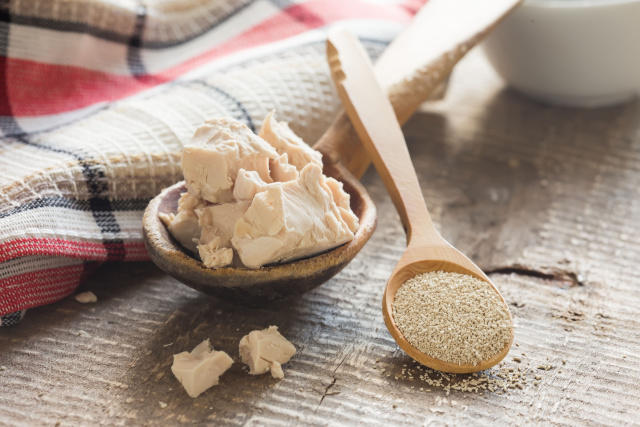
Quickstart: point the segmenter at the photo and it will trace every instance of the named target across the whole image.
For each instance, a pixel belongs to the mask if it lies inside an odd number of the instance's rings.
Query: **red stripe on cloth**
[[[412,14],[406,10],[395,6],[391,7],[381,4],[373,4],[355,0],[346,1],[342,0],[312,0],[299,5],[295,5],[284,10],[287,16],[303,24],[305,28],[316,28],[329,23],[351,18],[366,19],[383,19],[391,21],[407,22],[411,19]],[[264,22],[259,26],[277,28],[283,19],[282,14]]]
[[[274,42],[344,19],[384,19],[389,21],[408,22],[412,17],[415,3],[424,0],[408,0],[405,6],[376,5],[355,0],[312,0],[300,5],[294,5],[236,37],[162,73],[134,77],[111,74],[77,67],[48,64],[13,58],[6,59],[7,98],[11,105],[0,106],[0,115],[12,115],[16,117],[24,117],[57,114],[87,107],[94,104],[116,100],[172,80],[180,75],[217,58],[242,50]]]
[[[39,255],[56,256],[89,260],[90,261],[105,261],[109,260],[109,254],[103,242],[83,242],[60,239],[42,238],[25,238],[10,241],[0,245],[0,262],[4,262],[16,258],[23,256]],[[118,259],[131,260],[145,260],[149,259],[143,242],[126,242],[123,244],[125,252],[124,258],[119,257]]]
[[[149,255],[144,244],[145,243],[138,243],[125,243],[126,252],[125,261],[149,261],[150,259]]]
[[[11,105],[9,104],[8,83],[6,68],[8,61],[6,57],[0,56],[0,116],[11,116],[12,114]]]
[[[0,245],[0,262],[4,262],[18,257],[32,255],[41,255],[60,256],[74,258],[97,260],[106,260],[106,256],[107,252],[102,243],[72,241],[62,239],[40,238],[24,238],[10,241]]]
[[[11,113],[16,117],[23,117],[56,114],[86,107],[95,104],[116,100],[166,82],[152,75],[135,78],[131,76],[116,75],[72,66],[65,66],[43,63],[20,59],[8,58],[6,68],[6,81],[11,83],[7,89],[7,95],[11,105]]]
[[[0,315],[6,314],[58,301],[72,293],[79,286],[85,267],[81,264],[72,266],[61,267],[25,273],[0,280]]]
[[[347,1],[341,0],[312,0],[300,5],[295,5],[283,10],[283,13],[274,16],[255,26],[248,31],[214,48],[209,51],[163,73],[167,81],[215,59],[243,49],[251,48],[283,39],[342,20],[351,19],[382,19],[399,22],[409,22],[413,15],[410,11],[394,6],[377,5],[354,0]]]
[[[426,2],[426,0],[405,0],[403,4],[399,4],[398,7],[405,9],[411,16],[415,15],[422,7]]]

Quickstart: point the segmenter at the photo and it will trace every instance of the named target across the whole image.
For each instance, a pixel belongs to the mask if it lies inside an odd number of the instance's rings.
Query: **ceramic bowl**
[[[580,107],[598,107],[619,104],[637,96],[640,85],[640,0],[527,0],[507,17],[483,43],[483,50],[496,71],[516,90],[537,99],[551,104]]]

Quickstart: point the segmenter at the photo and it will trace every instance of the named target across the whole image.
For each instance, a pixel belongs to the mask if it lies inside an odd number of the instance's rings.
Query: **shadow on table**
[[[443,109],[436,104],[417,114],[405,127],[405,134],[432,217],[445,238],[485,268],[511,264],[522,257],[525,249],[540,244],[539,226],[547,222],[550,210],[566,208],[579,213],[586,209],[590,194],[604,182],[625,193],[630,200],[638,196],[630,186],[615,187],[617,182],[623,182],[629,169],[637,166],[632,147],[637,139],[637,130],[640,126],[640,101],[636,100],[620,106],[600,109],[577,109],[548,106],[528,99],[507,89],[499,89],[487,99],[476,100],[472,95],[466,100],[463,94],[454,93]],[[574,226],[581,227],[578,219]],[[552,264],[561,260],[549,260]]]
[[[135,410],[137,419],[178,419],[184,422],[200,422],[208,418],[222,422],[242,422],[247,417],[256,413],[247,411],[248,406],[254,408],[266,391],[279,385],[281,381],[271,378],[269,373],[259,376],[249,375],[246,367],[241,362],[238,349],[240,339],[251,331],[277,325],[281,333],[295,343],[299,351],[304,343],[304,337],[300,338],[301,329],[297,323],[299,300],[262,308],[246,308],[197,292],[161,273],[157,275],[146,273],[147,285],[135,291],[133,296],[139,303],[147,297],[154,300],[151,305],[163,321],[153,326],[153,333],[138,344],[137,354],[123,377],[117,380],[126,386],[122,393],[122,398],[132,400],[128,407]],[[221,376],[219,385],[208,390],[196,399],[190,398],[170,371],[174,354],[191,350],[198,344],[208,338],[215,350],[225,351],[235,362],[230,369]],[[118,298],[126,298],[128,291],[120,288]],[[159,401],[169,404],[165,412],[159,405]],[[304,328],[305,335],[311,332],[308,328]],[[287,364],[283,368],[287,376]]]

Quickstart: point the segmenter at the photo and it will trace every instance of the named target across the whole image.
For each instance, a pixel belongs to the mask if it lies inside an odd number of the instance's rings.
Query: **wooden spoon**
[[[510,349],[513,339],[513,322],[509,314],[510,340],[497,354],[476,364],[466,364],[460,365],[436,359],[422,352],[407,341],[395,322],[392,308],[397,290],[409,279],[425,272],[442,271],[469,275],[488,283],[500,297],[500,301],[509,313],[505,300],[488,277],[473,262],[443,239],[433,225],[399,124],[393,109],[377,79],[365,50],[356,38],[346,30],[337,29],[330,31],[327,48],[328,58],[334,80],[346,111],[386,186],[398,211],[407,234],[408,246],[389,279],[383,298],[383,313],[385,322],[391,334],[402,349],[418,362],[441,371],[459,373],[468,373],[487,369],[502,360]]]
[[[214,270],[207,268],[179,245],[170,235],[158,215],[162,213],[176,212],[178,197],[186,190],[182,182],[164,190],[149,203],[143,218],[143,230],[146,247],[152,260],[163,270],[180,281],[202,292],[247,305],[260,305],[297,296],[327,281],[349,263],[369,239],[376,225],[375,208],[369,196],[358,180],[366,170],[370,163],[347,116],[342,112],[314,147],[323,154],[324,173],[343,182],[345,190],[350,194],[352,208],[360,220],[360,227],[352,241],[329,252],[309,258],[281,265],[264,267],[255,270],[227,268]],[[376,65],[401,123],[405,122],[415,111],[444,81],[454,66],[484,35],[521,0],[430,0],[416,16],[407,29],[389,46]]]

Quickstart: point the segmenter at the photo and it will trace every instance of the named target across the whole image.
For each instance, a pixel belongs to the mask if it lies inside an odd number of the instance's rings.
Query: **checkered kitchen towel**
[[[377,0],[0,0],[0,326],[16,324],[27,309],[59,300],[73,292],[84,278],[102,262],[148,260],[141,234],[141,218],[147,202],[163,188],[182,179],[179,164],[181,148],[201,122],[212,116],[231,115],[256,130],[266,113],[275,107],[281,120],[291,121],[293,129],[310,142],[316,141],[340,108],[324,58],[325,27],[340,22],[359,34],[372,54],[378,54],[419,8],[425,0],[398,0],[390,3]]]

